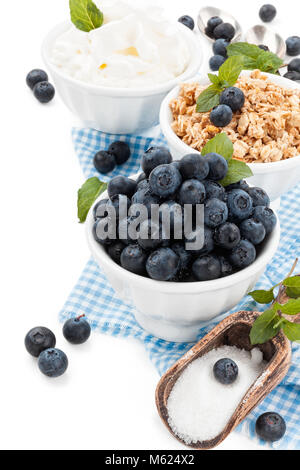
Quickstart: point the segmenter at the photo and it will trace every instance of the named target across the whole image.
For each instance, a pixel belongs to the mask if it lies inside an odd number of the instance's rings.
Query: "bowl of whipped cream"
[[[104,17],[102,26],[89,32],[80,31],[69,21],[57,26],[47,35],[42,47],[42,55],[47,66],[50,71],[58,92],[69,109],[80,118],[84,125],[110,134],[129,134],[144,130],[159,123],[159,111],[162,100],[175,85],[194,76],[202,65],[203,57],[200,40],[191,30],[177,22],[171,22],[165,18],[161,8],[140,2],[134,4],[127,0],[95,0],[95,4],[102,10]]]

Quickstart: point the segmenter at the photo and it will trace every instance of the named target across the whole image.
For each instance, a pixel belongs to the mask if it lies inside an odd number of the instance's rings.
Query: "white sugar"
[[[169,417],[169,424],[175,434],[188,444],[212,439],[219,435],[225,427],[238,405],[249,388],[262,372],[266,364],[263,360],[261,351],[256,348],[251,353],[231,346],[224,346],[209,352],[204,356],[192,362],[183,372],[175,384],[170,394],[167,405]],[[236,381],[230,385],[223,385],[216,380],[213,373],[213,366],[220,358],[230,358],[238,365],[239,371]]]

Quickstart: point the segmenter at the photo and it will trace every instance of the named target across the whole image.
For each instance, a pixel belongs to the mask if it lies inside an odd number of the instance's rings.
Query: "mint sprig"
[[[246,70],[251,70],[258,69],[264,72],[275,74],[278,73],[279,68],[284,64],[283,60],[279,58],[276,54],[260,49],[258,46],[244,42],[240,42],[238,43],[234,43],[227,46],[227,53],[230,58],[235,57],[242,58],[243,62],[243,68]]]
[[[85,221],[88,213],[92,205],[99,196],[102,193],[106,190],[107,184],[101,181],[100,181],[98,177],[91,177],[86,181],[78,191],[77,206],[78,212],[78,216],[80,223],[86,222]]]
[[[86,32],[99,28],[103,23],[103,14],[98,8],[92,0],[69,0],[69,4],[70,10],[71,20],[77,29]]]
[[[281,330],[290,341],[300,341],[300,324],[291,322],[285,318],[285,315],[290,316],[294,316],[300,313],[300,276],[291,277],[299,260],[297,258],[288,276],[281,283],[274,286],[269,290],[258,290],[248,293],[252,298],[259,303],[264,304],[271,304],[266,311],[257,318],[252,327],[250,333],[250,340],[252,345],[262,344],[268,341],[277,335]],[[284,304],[280,304],[284,292],[288,296],[288,289],[291,284],[294,291],[293,291],[295,298],[290,299]],[[279,289],[277,297],[274,296],[274,289],[279,286]]]

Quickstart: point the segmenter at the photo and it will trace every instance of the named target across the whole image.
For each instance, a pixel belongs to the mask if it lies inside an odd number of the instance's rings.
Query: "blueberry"
[[[209,66],[212,71],[218,71],[222,65],[223,65],[226,60],[226,58],[221,55],[215,55],[211,57],[209,61]]]
[[[73,344],[82,344],[86,342],[90,336],[91,332],[91,328],[90,325],[85,318],[85,314],[77,317],[69,319],[64,323],[63,330],[63,334],[66,340]]]
[[[183,24],[187,27],[192,30],[194,30],[194,29],[195,24],[193,18],[187,15],[186,15],[179,17],[178,21]]]
[[[142,189],[150,189],[150,187],[148,181],[145,179],[143,180],[138,183],[137,182],[137,187],[135,192],[136,192]]]
[[[228,217],[228,209],[226,203],[216,198],[206,200],[205,204],[204,213],[204,220],[207,227],[214,228],[226,222]]]
[[[292,56],[296,56],[300,54],[300,37],[296,36],[291,36],[293,37],[289,37],[286,41],[287,53],[287,55]]]
[[[232,360],[227,358],[225,358],[218,360],[214,365],[213,370],[214,376],[218,382],[219,382],[224,385],[229,385],[235,382],[238,376],[238,367],[236,363]]]
[[[220,263],[217,257],[213,255],[205,255],[196,259],[192,266],[192,270],[195,277],[200,281],[205,281],[214,280],[220,278],[221,274],[221,270]]]
[[[240,181],[227,186],[226,189],[227,193],[228,192],[234,189],[241,189],[247,192],[249,186],[247,182],[243,180]]]
[[[270,199],[266,192],[261,188],[255,187],[251,187],[246,190],[246,191],[250,196],[253,202],[253,207],[260,206],[269,206],[270,204]]]
[[[240,228],[241,236],[249,241],[253,244],[256,245],[260,244],[264,240],[266,235],[266,231],[262,223],[257,221],[253,219],[246,219],[248,220],[244,220],[240,225]]]
[[[49,377],[54,378],[58,377],[65,373],[67,369],[68,365],[68,359],[65,353],[58,349],[54,348],[50,348],[43,351],[39,356],[38,362],[38,366],[41,372],[45,375]]]
[[[213,232],[209,227],[203,226],[205,227],[198,227],[185,237],[186,244],[185,245],[187,250],[191,255],[200,256],[209,254],[213,251],[214,247]],[[198,239],[203,241],[203,246],[199,249],[193,248],[193,245],[189,250],[186,243],[191,243],[196,241]],[[203,238],[203,230],[204,232],[204,241]]]
[[[165,233],[168,233],[167,228],[169,226],[169,230],[171,237],[178,232],[182,232],[183,224],[183,209],[179,204],[174,201],[167,201],[161,205],[159,209],[159,218],[162,225]]]
[[[215,181],[211,180],[204,180],[203,183],[205,187],[206,193],[206,197],[207,199],[216,198],[223,200],[225,199],[225,188]]]
[[[146,267],[148,274],[152,279],[160,281],[166,281],[170,280],[175,277],[180,266],[180,259],[177,255],[172,249],[168,248],[159,248],[159,249],[151,253],[146,262]]]
[[[120,141],[116,141],[111,144],[108,149],[108,152],[114,155],[116,164],[118,165],[122,165],[123,164],[130,158],[130,153],[131,155],[130,149],[127,143],[125,142]]]
[[[179,170],[180,170],[180,160],[175,160],[177,161],[174,161],[170,164],[173,166]]]
[[[113,207],[115,211],[116,217],[116,219],[122,219],[126,217],[129,208],[131,203],[129,198],[126,195],[122,194],[112,195],[106,206],[109,211],[109,207]]]
[[[93,208],[93,215],[95,222],[97,219],[101,219],[107,217],[108,214],[106,210],[105,209],[106,206],[109,201],[108,199],[101,199]]]
[[[256,252],[255,248],[253,244],[247,240],[241,240],[239,244],[230,252],[228,258],[230,263],[235,267],[239,269],[243,269],[249,266],[255,261],[256,257]]]
[[[220,17],[216,16],[213,16],[208,20],[206,28],[206,33],[209,33],[209,37],[214,38],[214,34],[213,33],[215,28],[221,24],[223,23],[223,21]]]
[[[297,59],[293,59],[288,65],[288,71],[291,72],[296,72],[300,73],[300,58],[295,58]]]
[[[162,244],[163,238],[163,232],[161,226],[153,221],[149,220],[143,221],[140,225],[140,230],[138,240],[138,244],[145,250],[153,250],[157,248]]]
[[[133,180],[124,176],[116,176],[109,181],[107,191],[108,189],[108,194],[110,198],[111,198],[116,195],[122,194],[128,196],[126,197],[131,198],[135,192],[137,188],[137,183]]]
[[[147,177],[145,173],[143,172],[141,172],[136,180],[137,185],[141,182],[147,180]]]
[[[217,181],[222,180],[227,175],[228,169],[228,164],[225,158],[222,156],[216,153],[209,153],[205,155],[205,159],[207,160],[209,167],[209,172],[208,177],[210,180]]]
[[[168,164],[172,162],[172,157],[169,151],[166,147],[150,147],[144,154],[141,159],[141,166],[146,176],[149,176],[152,170],[158,166],[164,164]]]
[[[231,264],[229,262],[224,256],[220,256],[219,258],[221,269],[221,277],[226,277],[232,274],[233,272],[233,268]]]
[[[259,13],[260,19],[264,22],[271,22],[275,17],[277,13],[277,11],[275,7],[273,5],[269,4],[265,4],[260,8]]]
[[[166,198],[175,194],[180,186],[182,181],[182,177],[179,171],[173,166],[168,164],[164,164],[157,167],[153,169],[149,177],[149,183],[151,191],[156,195],[163,198]]]
[[[227,58],[227,47],[229,44],[229,43],[226,39],[222,39],[222,38],[216,40],[213,45],[213,51],[215,55],[224,56],[222,57]]]
[[[151,190],[150,191],[150,186],[146,187],[138,190],[133,196],[131,201],[133,205],[137,204],[141,204],[145,206],[147,209],[150,215],[151,210],[151,206],[159,204],[160,200],[159,196],[153,194]]]
[[[28,332],[25,338],[25,346],[28,353],[35,357],[38,357],[42,351],[46,350],[46,349],[55,347],[56,341],[55,336],[52,331],[45,327],[35,327]]]
[[[234,38],[236,32],[234,27],[229,23],[221,23],[215,28],[213,33],[215,38],[216,39],[220,39],[220,38],[230,41]]]
[[[218,105],[211,111],[210,115],[210,119],[213,125],[217,127],[225,127],[230,124],[230,123],[232,119],[233,115],[232,111],[230,107],[226,105]]]
[[[243,92],[240,88],[234,87],[228,87],[221,93],[220,98],[220,104],[226,105],[230,107],[233,112],[239,111],[244,105],[245,101],[245,96]]]
[[[217,228],[214,234],[214,241],[218,246],[227,250],[231,250],[238,245],[241,239],[240,230],[236,225],[232,223],[226,222]]]
[[[125,269],[131,272],[142,276],[146,274],[145,267],[147,256],[146,252],[137,244],[131,244],[126,247],[122,252],[121,257],[121,266]]]
[[[98,172],[105,174],[111,172],[115,167],[115,157],[111,154],[106,151],[100,151],[95,154],[95,155],[93,160],[94,166]]]
[[[178,201],[181,205],[190,204],[195,205],[203,203],[205,199],[206,195],[205,188],[202,182],[196,179],[191,179],[185,181],[180,188],[178,194]]]
[[[274,229],[277,223],[277,219],[275,214],[274,214],[273,210],[268,207],[260,206],[258,206],[254,208],[254,210],[252,216],[253,219],[258,221],[262,223],[265,228],[266,232],[267,235],[271,233]]]
[[[187,251],[186,250],[183,244],[179,243],[175,243],[171,245],[171,249],[176,253],[180,260],[180,271],[188,271],[192,260],[192,254]]]
[[[207,36],[212,39],[215,39],[214,36],[213,30],[209,30],[211,29],[206,26],[204,31],[206,35]]]
[[[45,104],[49,102],[53,99],[55,94],[55,90],[52,84],[47,81],[43,81],[36,84],[33,89],[34,96],[36,97],[39,102]]]
[[[26,78],[26,82],[29,87],[30,87],[32,91],[34,87],[37,83],[43,82],[47,82],[48,80],[48,76],[46,72],[40,69],[32,69],[28,74]]]
[[[256,432],[259,437],[264,440],[270,442],[274,442],[280,440],[284,435],[286,431],[286,425],[285,421],[282,416],[277,413],[273,412],[268,412],[259,416],[256,422]]]
[[[247,219],[250,215],[252,211],[253,207],[253,203],[251,198],[248,193],[240,189],[234,189],[228,193],[228,198],[227,202],[229,211],[229,217],[231,221],[241,221]]]
[[[124,248],[125,248],[125,244],[120,241],[117,241],[110,246],[109,246],[107,251],[109,255],[113,261],[120,265],[121,264],[120,257],[121,259],[121,254]]]
[[[118,237],[119,235],[119,240],[126,245],[131,245],[137,243],[138,233],[138,232],[140,225],[140,220],[137,220],[137,216],[131,215],[119,221],[119,225],[118,226],[119,230]]]
[[[96,242],[104,246],[106,246],[110,245],[112,241],[109,228],[111,223],[110,218],[106,217],[101,219],[97,219],[94,223],[92,231],[93,236]]]
[[[180,172],[184,180],[190,179],[194,179],[203,180],[208,176],[209,170],[209,165],[205,158],[197,154],[188,154],[183,157],[179,164]]]
[[[259,47],[259,48],[267,52],[271,51],[270,50],[268,46],[261,44],[257,46]]]
[[[284,74],[284,78],[286,78],[293,81],[300,81],[300,73],[295,71],[290,71],[292,72],[286,72],[288,73]]]

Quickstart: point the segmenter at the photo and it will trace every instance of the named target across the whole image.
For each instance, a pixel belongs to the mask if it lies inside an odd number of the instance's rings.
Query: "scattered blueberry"
[[[210,69],[213,71],[218,71],[222,65],[223,65],[226,60],[226,59],[224,56],[220,55],[215,55],[210,58],[209,63]]]
[[[261,44],[257,46],[259,47],[259,48],[267,52],[271,51],[270,50],[268,46]]]
[[[137,183],[133,180],[124,176],[119,175],[113,178],[109,181],[107,189],[109,197],[111,198],[116,195],[122,194],[128,196],[126,197],[131,198],[135,192],[137,187]]]
[[[190,179],[194,178],[200,180],[204,180],[208,176],[209,170],[209,165],[206,159],[198,154],[190,154],[183,157],[179,164],[179,169],[182,176],[184,180]]]
[[[282,416],[277,413],[273,412],[268,412],[259,416],[256,422],[256,432],[259,437],[264,440],[270,442],[274,442],[280,440],[284,435],[286,431],[286,425],[285,421]]]
[[[216,153],[208,153],[210,154],[206,154],[204,158],[207,160],[209,168],[209,172],[208,176],[211,180],[215,181],[219,181],[223,179],[227,175],[228,169],[228,164],[225,158],[222,156]]]
[[[225,127],[230,124],[230,123],[232,119],[233,115],[232,111],[230,107],[226,105],[218,105],[211,111],[210,115],[210,119],[213,124],[217,127]]]
[[[291,36],[293,37],[289,37],[286,41],[287,53],[287,55],[292,56],[296,56],[300,54],[300,37],[296,36]]]
[[[215,242],[218,246],[227,250],[230,250],[236,247],[239,243],[241,239],[240,230],[236,225],[232,223],[226,222],[217,228],[214,234],[214,238]]]
[[[68,358],[64,352],[56,348],[51,348],[43,351],[40,355],[38,361],[38,365],[41,372],[45,375],[49,377],[54,378],[58,377],[65,373],[67,369],[68,365]]]
[[[90,336],[91,332],[91,328],[90,325],[85,318],[85,314],[77,317],[69,319],[64,323],[63,330],[63,334],[66,340],[73,344],[82,344],[86,342]]]
[[[244,105],[245,101],[245,96],[243,92],[240,88],[234,87],[228,87],[221,93],[220,98],[220,104],[229,106],[233,112],[239,111]]]
[[[140,275],[145,275],[145,267],[147,256],[146,252],[137,244],[131,244],[126,247],[122,252],[121,257],[121,266],[125,269],[133,273]]]
[[[271,208],[262,206],[257,206],[256,208],[255,206],[252,216],[252,218],[260,222],[264,225],[266,232],[267,235],[271,233],[275,227],[277,222],[277,220],[276,216]]]
[[[146,267],[148,274],[152,279],[162,281],[166,281],[170,280],[175,277],[178,270],[180,266],[180,259],[177,255],[172,249],[168,248],[159,248],[159,249],[151,253],[146,262]]]
[[[114,155],[116,164],[118,165],[122,165],[123,164],[130,158],[130,153],[131,155],[130,149],[127,143],[125,142],[120,141],[116,141],[111,144],[108,149],[108,152]]]
[[[238,376],[238,367],[236,363],[232,360],[227,358],[224,358],[219,360],[214,364],[213,371],[214,375],[217,381],[218,381],[224,385],[229,385],[235,382]]]
[[[229,42],[225,39],[220,38],[215,41],[213,45],[213,49],[214,55],[218,56],[222,56],[225,58],[227,58],[227,47],[229,44]]]
[[[125,244],[118,240],[107,248],[109,249],[107,250],[109,255],[116,263],[120,265],[121,263],[121,256],[122,252],[125,247]]]
[[[291,72],[296,72],[300,73],[300,58],[295,58],[297,59],[293,59],[288,65],[288,71]]]
[[[196,179],[189,179],[184,182],[181,186],[178,193],[178,201],[181,205],[190,204],[194,205],[201,204],[204,202],[206,194],[205,189],[203,183]]]
[[[260,19],[264,22],[271,22],[275,17],[277,13],[277,11],[275,7],[273,5],[269,4],[265,4],[260,8],[259,13]]]
[[[165,164],[166,165],[161,165],[153,169],[149,177],[149,183],[151,191],[156,195],[160,197],[166,198],[174,195],[180,186],[182,181],[182,176],[178,169],[171,165]]]
[[[95,221],[98,219],[102,219],[106,217],[107,217],[108,214],[106,210],[106,206],[109,201],[108,199],[102,199],[94,206],[93,211],[93,216]]]
[[[230,263],[235,267],[239,269],[243,269],[251,265],[255,261],[256,257],[256,250],[253,244],[247,240],[241,240],[239,244],[231,251],[228,258]]]
[[[253,207],[260,206],[269,206],[270,204],[270,199],[266,192],[262,189],[257,187],[249,187],[246,191],[250,196],[253,202]]]
[[[192,266],[192,271],[196,278],[200,281],[207,281],[217,279],[221,276],[221,268],[219,259],[213,255],[204,255],[195,260]]]
[[[115,159],[115,157],[110,153],[106,151],[102,150],[98,152],[95,155],[93,160],[94,166],[98,172],[105,174],[110,172],[114,169],[116,164]]]
[[[284,74],[284,78],[286,78],[293,81],[300,81],[300,73],[296,71],[291,71]]]
[[[262,223],[257,221],[254,219],[248,219],[244,221],[240,224],[240,228],[241,236],[249,241],[254,245],[258,245],[258,244],[262,243],[265,238],[266,234],[266,231]]]
[[[226,222],[228,217],[228,209],[226,203],[218,199],[214,198],[206,200],[204,208],[204,219],[205,225],[213,229],[222,224]]]
[[[205,187],[206,193],[206,197],[207,199],[216,198],[223,200],[225,199],[225,188],[218,183],[217,181],[209,180],[204,180],[203,183]]]
[[[187,27],[192,30],[194,30],[195,23],[194,22],[193,18],[188,15],[184,15],[179,18],[178,21],[183,24]]]
[[[224,39],[228,41],[231,41],[234,37],[236,32],[234,27],[229,23],[220,23],[214,30],[214,35],[215,39]]]
[[[251,198],[248,193],[242,190],[238,189],[234,189],[228,193],[228,202],[229,216],[232,221],[241,221],[247,219],[250,215],[252,211],[253,207],[253,203]]]
[[[55,94],[55,90],[52,84],[47,81],[43,81],[36,84],[33,89],[34,96],[36,97],[39,102],[45,104],[49,102],[53,99]]]
[[[42,351],[46,349],[55,347],[56,341],[55,336],[52,331],[45,327],[35,327],[28,332],[25,338],[25,346],[29,354],[35,357],[38,357]]]
[[[28,74],[26,78],[26,82],[32,91],[33,89],[37,83],[43,82],[47,82],[48,81],[48,77],[47,73],[43,70],[39,69],[32,69]]]
[[[172,163],[172,157],[168,149],[164,147],[150,147],[144,154],[141,159],[141,166],[143,170],[147,177],[148,177],[153,169],[160,165]]]

